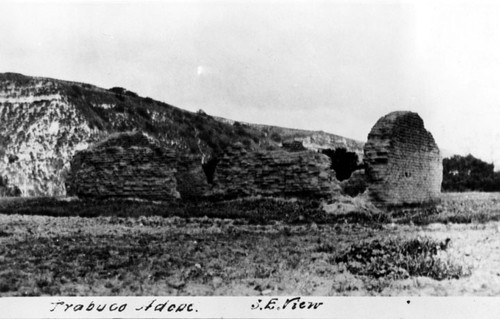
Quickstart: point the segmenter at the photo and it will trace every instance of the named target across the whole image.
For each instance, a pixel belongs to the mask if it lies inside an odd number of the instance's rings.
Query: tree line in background
[[[466,156],[455,155],[449,158],[443,158],[443,174],[442,191],[457,192],[472,191],[496,192],[500,191],[500,172],[494,172],[494,165],[485,162],[469,154]]]

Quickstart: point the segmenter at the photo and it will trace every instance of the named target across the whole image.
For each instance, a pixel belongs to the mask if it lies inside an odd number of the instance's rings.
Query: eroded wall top
[[[83,197],[96,197],[100,198],[113,197],[133,197],[164,200],[175,199],[180,197],[175,176],[175,167],[176,155],[174,151],[159,147],[154,141],[140,133],[121,133],[111,137],[89,149],[77,153],[72,160],[70,173],[66,181],[66,187],[69,195],[75,195]]]
[[[262,151],[247,151],[240,145],[236,144],[225,152],[216,168],[214,193],[226,198],[253,196],[295,197],[304,198],[326,198],[338,195],[340,191],[340,187],[334,172],[330,167],[331,163],[328,156],[312,151],[305,151],[289,152],[284,150]]]

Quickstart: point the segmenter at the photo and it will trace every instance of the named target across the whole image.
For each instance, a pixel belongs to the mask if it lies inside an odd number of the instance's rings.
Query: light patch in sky
[[[212,68],[208,66],[203,65],[200,65],[196,68],[196,72],[198,77],[205,76],[213,75],[215,74],[215,70]]]
[[[204,67],[202,66],[198,66],[197,69],[197,75],[200,76],[204,73]]]

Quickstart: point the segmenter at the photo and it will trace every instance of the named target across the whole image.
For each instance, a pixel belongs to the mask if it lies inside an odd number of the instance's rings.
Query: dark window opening
[[[349,152],[344,148],[340,148],[336,149],[327,149],[320,151],[324,154],[330,157],[331,161],[331,168],[335,171],[337,180],[342,181],[348,179],[355,170],[363,168],[362,165],[358,165],[358,158],[357,154],[353,152]]]

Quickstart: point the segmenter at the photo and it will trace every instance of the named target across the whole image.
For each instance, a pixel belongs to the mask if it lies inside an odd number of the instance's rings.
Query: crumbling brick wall
[[[190,154],[181,154],[161,146],[155,141],[140,133],[121,133],[99,143],[92,148],[77,153],[72,160],[70,173],[66,181],[67,194],[83,197],[105,198],[110,197],[134,197],[163,200],[181,198],[185,200],[206,199],[224,199],[251,196],[273,196],[311,198],[330,198],[340,193],[340,188],[328,156],[311,151],[289,152],[284,150],[264,151],[247,151],[240,143],[230,148],[220,159],[215,172],[215,185],[209,185],[202,167],[201,156]]]
[[[288,152],[284,150],[262,151],[247,151],[239,143],[228,149],[220,159],[215,172],[215,185],[213,195],[228,198],[251,196],[274,196],[308,198],[328,198],[339,194],[340,188],[334,172],[330,167],[330,159],[325,155],[311,151],[293,152]]]
[[[398,206],[433,203],[439,199],[442,179],[442,161],[439,149],[432,136],[424,127],[423,121],[417,113],[398,111],[389,114],[379,119],[368,135],[368,140],[364,148],[364,160],[366,167],[366,173],[369,185],[369,194],[372,201],[380,206]]]
[[[161,148],[145,136],[139,133],[123,133],[112,137],[90,149],[79,152],[74,157],[71,163],[71,170],[66,181],[66,188],[69,195],[103,198],[110,197],[133,197],[164,200],[179,198],[175,175],[176,171],[175,166],[176,156],[174,151]]]

